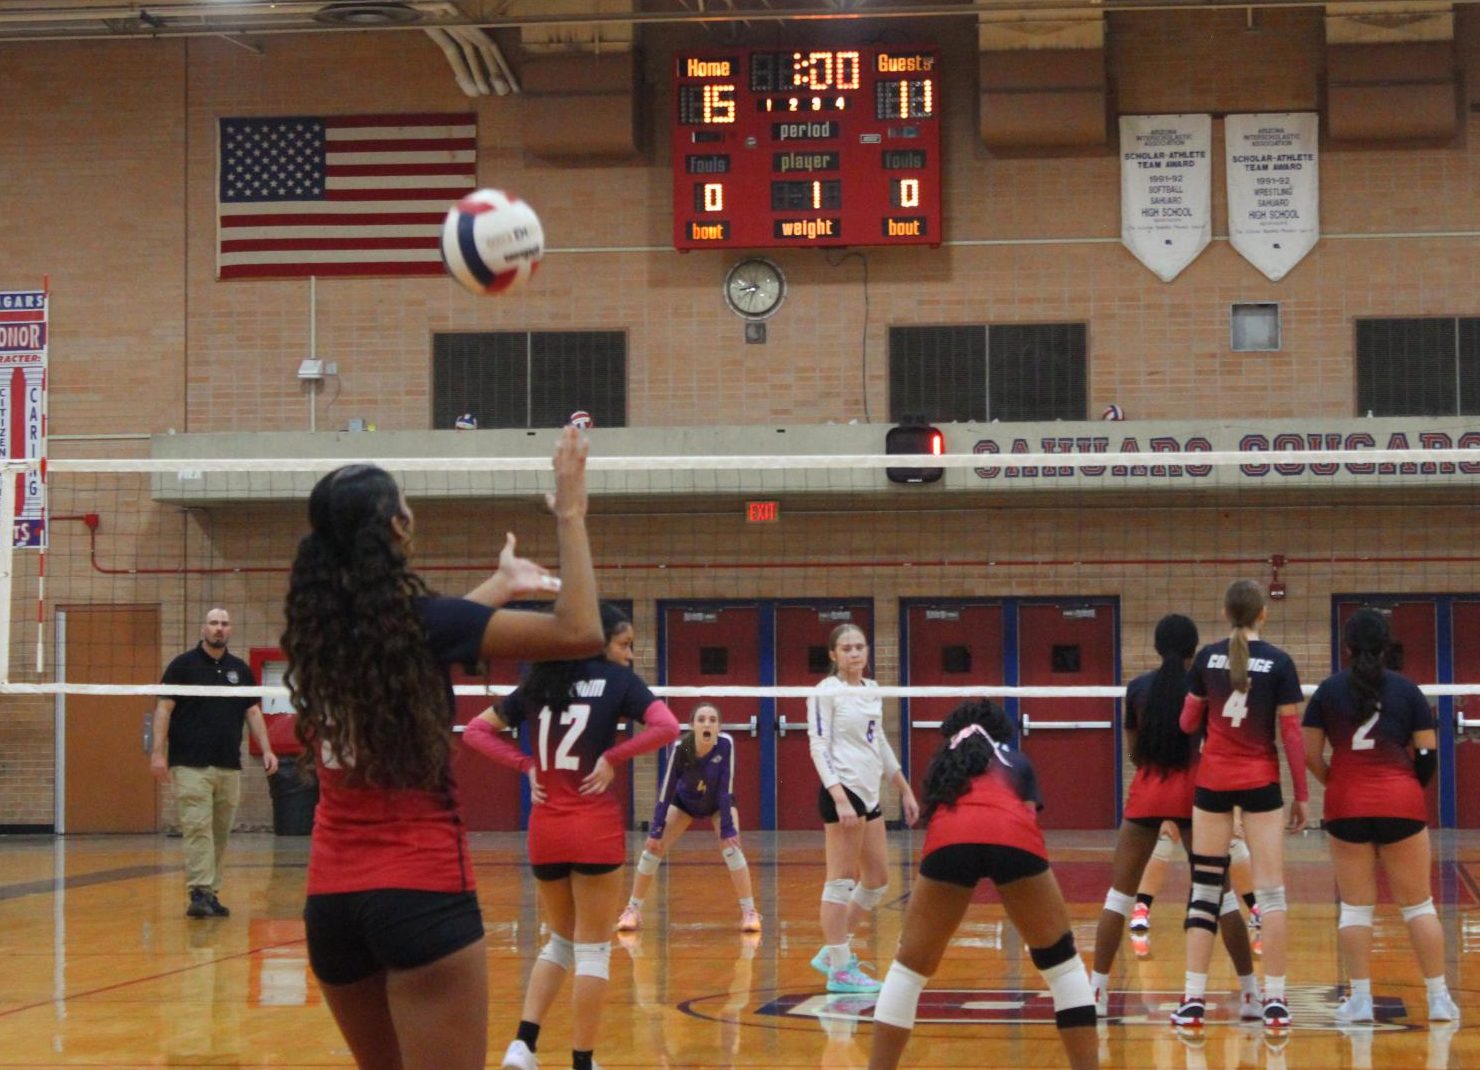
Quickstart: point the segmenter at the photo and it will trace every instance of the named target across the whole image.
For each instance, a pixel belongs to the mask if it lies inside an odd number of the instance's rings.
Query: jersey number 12
[[[567,729],[556,747],[553,765],[549,754],[549,740],[551,723],[554,716],[548,707],[543,708],[539,716],[539,737],[538,742],[540,768],[547,770],[578,770],[580,765],[579,758],[571,753],[587,725],[591,710],[590,704],[573,704],[559,714],[560,725]]]

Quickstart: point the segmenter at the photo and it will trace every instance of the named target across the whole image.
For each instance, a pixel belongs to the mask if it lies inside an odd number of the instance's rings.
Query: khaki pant
[[[195,767],[173,766],[170,770],[184,843],[187,886],[216,892],[220,890],[225,849],[240,799],[240,770],[212,767]]]

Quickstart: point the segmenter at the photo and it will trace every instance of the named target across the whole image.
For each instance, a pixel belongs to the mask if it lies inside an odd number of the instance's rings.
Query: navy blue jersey
[[[1324,804],[1325,818],[1388,816],[1403,816],[1423,820],[1427,817],[1426,803],[1416,779],[1410,747],[1414,733],[1436,728],[1432,709],[1417,686],[1399,674],[1383,670],[1378,709],[1366,718],[1360,717],[1349,671],[1339,672],[1323,681],[1309,702],[1303,720],[1305,727],[1322,729],[1333,750]]]
[[[633,670],[599,657],[581,661],[568,708],[556,713],[526,695],[524,684],[504,699],[499,709],[504,722],[512,726],[529,720],[531,748],[543,784],[550,796],[549,803],[558,806],[557,797],[568,796],[578,799],[580,782],[591,772],[600,757],[613,746],[620,720],[642,721],[647,708],[658,700]]]
[[[1304,699],[1296,668],[1288,654],[1261,639],[1249,643],[1248,692],[1237,692],[1233,688],[1228,667],[1228,638],[1200,649],[1187,679],[1190,693],[1208,699],[1206,734],[1197,780],[1198,786],[1220,791],[1239,790],[1279,782],[1276,711],[1282,706],[1298,704]]]

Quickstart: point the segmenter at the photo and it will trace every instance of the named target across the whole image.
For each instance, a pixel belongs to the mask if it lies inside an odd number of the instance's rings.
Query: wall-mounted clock
[[[751,320],[766,319],[775,313],[783,302],[786,294],[785,278],[779,267],[771,261],[760,258],[749,258],[736,263],[727,273],[724,284],[724,296],[729,307],[738,315]]]

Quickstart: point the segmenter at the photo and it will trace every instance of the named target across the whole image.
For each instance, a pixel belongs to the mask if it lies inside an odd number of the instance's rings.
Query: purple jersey
[[[693,818],[707,818],[717,813],[720,817],[720,835],[726,839],[736,836],[733,813],[734,743],[727,733],[720,733],[714,745],[706,755],[698,757],[682,770],[677,769],[680,743],[671,748],[666,772],[649,831],[649,837],[660,838],[665,828],[669,805],[675,805]]]

